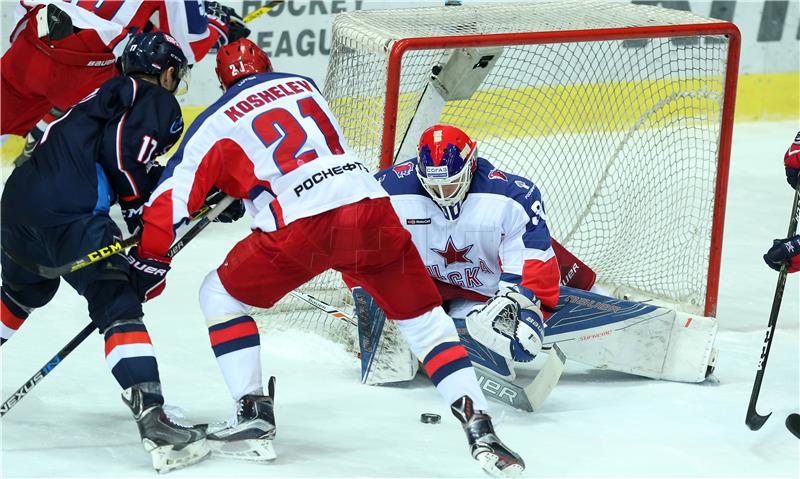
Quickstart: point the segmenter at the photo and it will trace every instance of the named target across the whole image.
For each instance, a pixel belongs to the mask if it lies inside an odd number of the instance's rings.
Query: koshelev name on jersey
[[[257,108],[260,108],[278,99],[293,95],[304,93],[311,93],[313,90],[311,83],[304,80],[294,80],[272,86],[263,90],[250,95],[224,111],[225,115],[234,123],[245,116],[245,114]]]

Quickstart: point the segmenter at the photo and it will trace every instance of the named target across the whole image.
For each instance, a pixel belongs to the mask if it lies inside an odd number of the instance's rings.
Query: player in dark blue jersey
[[[156,32],[134,36],[122,55],[125,75],[111,79],[48,127],[31,159],[12,172],[2,193],[2,289],[2,322],[0,337],[6,342],[35,308],[45,306],[55,294],[61,279],[49,279],[35,274],[36,266],[62,266],[121,238],[121,230],[109,216],[109,207],[118,202],[131,231],[135,229],[137,213],[157,183],[161,172],[153,158],[166,152],[178,139],[183,129],[182,114],[174,94],[187,68],[187,61],[177,42],[167,34]],[[105,338],[106,361],[123,391],[123,398],[133,412],[146,450],[152,454],[154,468],[162,472],[197,462],[209,454],[203,432],[198,428],[186,428],[172,423],[164,412],[159,375],[152,345],[143,321],[142,304],[148,293],[162,285],[166,269],[153,267],[133,253],[128,257],[119,255],[63,276],[65,281],[87,300],[90,318]]]

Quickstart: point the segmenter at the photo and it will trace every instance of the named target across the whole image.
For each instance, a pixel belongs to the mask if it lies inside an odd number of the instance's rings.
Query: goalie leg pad
[[[418,361],[401,334],[394,321],[386,321],[385,313],[364,288],[357,287],[352,290],[358,324],[359,347],[361,358],[361,379],[363,384],[375,385],[412,380],[418,371]]]
[[[666,308],[630,301],[620,300],[562,286],[558,310],[549,318],[547,333],[544,339],[545,346],[556,343],[570,359],[595,367],[617,371],[658,379],[685,382],[702,382],[713,367],[716,357],[716,350],[713,346],[718,324],[715,318],[690,315]]]
[[[260,354],[260,338],[257,324],[249,314],[250,307],[230,296],[221,283],[215,270],[207,275],[200,289],[200,302],[208,327],[210,342],[220,368],[233,400],[238,400],[246,394],[263,390]]]
[[[415,318],[395,322],[408,343],[410,348],[421,361],[426,372],[440,393],[449,404],[466,395],[472,399],[477,409],[487,409],[487,402],[477,382],[474,370],[465,349],[458,336],[452,319],[439,306]]]

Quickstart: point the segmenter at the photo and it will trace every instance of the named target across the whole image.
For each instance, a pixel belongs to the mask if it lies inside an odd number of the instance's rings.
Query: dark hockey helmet
[[[173,37],[163,32],[149,32],[135,35],[127,44],[122,55],[122,65],[123,73],[127,75],[138,73],[157,76],[170,67],[174,67],[177,75],[177,79],[186,81],[189,68],[188,61],[179,44]]]
[[[254,43],[246,38],[242,38],[220,48],[217,54],[216,66],[215,70],[222,88],[226,90],[235,82],[244,77],[259,73],[268,72],[272,72],[273,68],[270,60],[267,54]]]
[[[442,124],[437,124],[425,130],[421,136],[418,146],[418,161],[417,174],[422,185],[436,203],[443,207],[453,206],[463,201],[470,187],[473,174],[477,166],[477,143],[471,139],[464,131],[454,126]]]

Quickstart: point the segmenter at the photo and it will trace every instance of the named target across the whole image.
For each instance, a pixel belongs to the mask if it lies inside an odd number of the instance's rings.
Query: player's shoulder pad
[[[423,189],[416,173],[417,163],[417,159],[415,158],[397,164],[393,166],[380,171],[374,175],[376,178],[389,195],[414,194],[426,195]]]
[[[504,196],[514,200],[527,209],[536,201],[541,201],[541,193],[537,186],[530,180],[521,176],[506,172],[497,168],[484,158],[478,158],[477,163],[477,168],[473,176],[473,180],[469,193],[479,193],[494,194]]]

